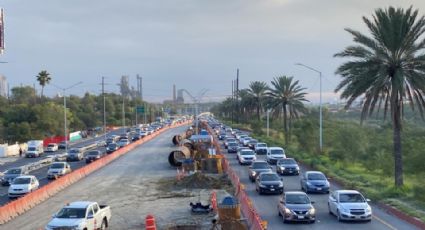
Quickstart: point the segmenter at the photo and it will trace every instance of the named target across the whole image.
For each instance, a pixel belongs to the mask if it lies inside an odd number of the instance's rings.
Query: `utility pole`
[[[103,119],[104,137],[106,142],[106,136],[107,132],[106,127],[106,104],[104,88],[104,83],[105,85],[104,81],[105,77],[103,75],[102,78],[102,87],[103,103]]]
[[[231,100],[232,106],[233,108],[234,100],[234,80],[232,80],[232,95]],[[233,120],[234,110],[232,107],[231,116],[231,122],[233,125]]]
[[[238,101],[239,95],[239,69],[237,69],[236,87],[236,99],[237,107],[236,105],[238,113],[236,116],[237,120],[236,118],[237,123],[239,123],[239,99]]]

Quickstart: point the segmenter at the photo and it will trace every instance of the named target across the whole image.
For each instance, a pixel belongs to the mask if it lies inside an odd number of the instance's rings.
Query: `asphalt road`
[[[280,229],[288,227],[292,229],[316,229],[320,230],[339,229],[347,230],[352,229],[383,230],[388,229],[393,230],[397,229],[402,230],[418,229],[416,227],[386,213],[374,205],[372,205],[373,215],[373,220],[370,222],[346,222],[342,223],[338,222],[335,216],[328,214],[327,202],[328,200],[328,194],[308,194],[313,202],[315,200],[316,216],[316,223],[312,224],[296,223],[284,224],[282,218],[278,216],[277,207],[278,202],[281,195],[259,195],[255,190],[255,184],[250,181],[248,177],[248,166],[240,166],[236,158],[236,154],[228,154],[223,146],[222,152],[225,153],[230,162],[231,167],[238,173],[240,180],[244,185],[248,194],[253,201],[254,205],[262,218],[268,222],[268,229]],[[300,176],[282,176],[284,181],[285,191],[300,191]],[[336,185],[331,181],[331,190],[340,189],[336,187]],[[265,159],[264,155],[257,156],[258,160]],[[300,165],[301,171],[305,169]],[[273,166],[273,170],[275,171],[275,166]]]
[[[27,158],[23,157],[13,162],[8,162],[0,166],[0,171],[5,171],[5,170],[13,167],[17,167],[33,163],[52,155],[64,153],[66,150],[61,150],[54,152],[45,152],[41,157],[35,158]],[[52,181],[47,179],[48,166],[47,166],[34,170],[30,171],[29,175],[34,175],[39,181],[41,187],[47,184]],[[99,136],[95,138],[83,139],[75,143],[70,143],[70,148],[83,147],[94,143],[99,140],[103,140],[105,136]],[[9,186],[0,186],[0,206],[5,204],[11,201],[8,197],[8,190]],[[86,165],[85,160],[69,162],[72,170],[75,170],[82,167],[82,166]],[[116,135],[118,134],[123,130],[119,129],[108,133],[108,135]],[[105,152],[106,149],[103,147],[99,147],[98,150]]]
[[[160,178],[173,176],[177,175],[175,169],[169,166],[167,158],[170,151],[175,148],[171,142],[172,136],[178,133],[182,133],[187,127],[187,126],[177,128],[168,130],[139,147],[122,156],[118,159],[65,189],[59,193],[20,216],[13,220],[5,224],[0,226],[0,229],[15,229],[26,230],[41,229],[49,222],[52,215],[59,210],[67,202],[82,200],[96,201],[102,204],[106,204],[110,206],[112,211],[112,218],[110,224],[110,229],[143,229],[142,225],[145,215],[150,212],[159,213],[162,207],[164,215],[175,214],[182,211],[182,203],[176,203],[177,198],[170,196],[171,199],[163,199],[163,203],[157,199],[161,194],[154,190],[155,184]]]

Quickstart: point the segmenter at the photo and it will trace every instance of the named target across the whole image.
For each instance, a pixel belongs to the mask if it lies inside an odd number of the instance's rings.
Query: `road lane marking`
[[[377,220],[388,227],[389,228],[393,230],[399,230],[387,222],[380,218],[375,215],[373,215],[373,218]]]

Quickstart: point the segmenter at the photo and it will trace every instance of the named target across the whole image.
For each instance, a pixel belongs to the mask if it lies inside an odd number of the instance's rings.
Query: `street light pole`
[[[51,85],[52,85],[57,88],[63,91],[64,103],[64,131],[65,147],[65,151],[66,153],[68,149],[67,132],[67,124],[66,107],[66,90],[70,89],[80,84],[82,84],[82,81],[79,82],[66,88],[63,88],[51,83]]]
[[[305,65],[301,63],[297,63],[294,65],[297,65],[302,66],[319,74],[319,79],[320,83],[319,84],[320,90],[319,109],[319,140],[320,152],[324,151],[323,150],[323,125],[322,106],[322,75],[321,71],[315,69],[309,66]]]
[[[266,111],[267,119],[267,137],[269,137],[269,115],[271,111],[271,109],[269,109]]]

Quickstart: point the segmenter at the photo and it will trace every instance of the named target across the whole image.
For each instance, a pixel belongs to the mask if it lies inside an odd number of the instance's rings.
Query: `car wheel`
[[[339,210],[337,212],[337,220],[340,222],[342,222],[342,220]]]
[[[103,220],[101,226],[102,227],[99,229],[104,230],[106,229],[106,224],[105,220]]]
[[[282,216],[282,215],[280,211],[278,207],[278,216]]]
[[[315,220],[312,220],[308,223],[313,224],[315,223]]]

